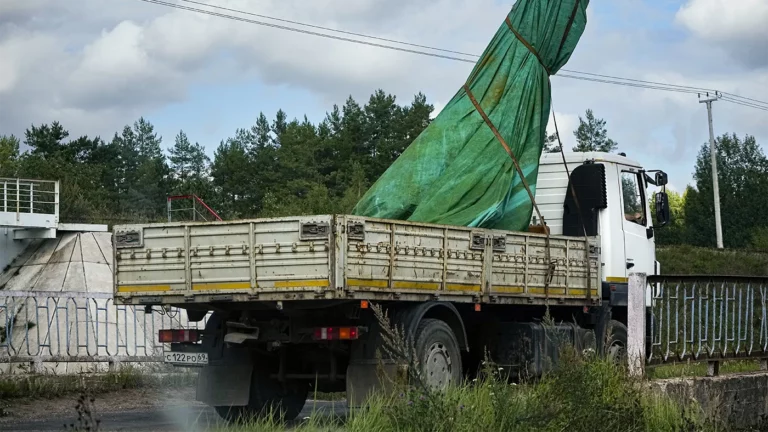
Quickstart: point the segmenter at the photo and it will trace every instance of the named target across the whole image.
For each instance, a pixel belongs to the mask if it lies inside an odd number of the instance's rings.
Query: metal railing
[[[0,225],[11,225],[54,228],[58,224],[59,205],[59,181],[35,180],[12,178],[0,178]]]
[[[111,293],[45,292],[10,292],[0,292],[0,363],[87,362],[149,362],[162,361],[162,354],[169,346],[158,342],[158,329],[189,328],[203,329],[208,317],[199,322],[189,322],[184,310],[173,308],[165,309],[156,305],[148,312],[141,306],[115,305]]]
[[[179,214],[177,220],[180,218],[189,217],[190,218],[185,220],[209,222],[209,220],[222,221],[222,218],[198,196],[193,194],[194,195],[180,195],[167,197],[167,214],[168,222],[172,222],[172,216],[175,214]],[[172,203],[179,200],[191,202],[191,207],[172,209]]]
[[[745,358],[764,359],[768,356],[768,278],[689,276],[671,276],[667,277],[648,277],[651,303],[648,307],[646,323],[646,364],[656,364],[686,361],[706,361],[717,364],[721,360]]]

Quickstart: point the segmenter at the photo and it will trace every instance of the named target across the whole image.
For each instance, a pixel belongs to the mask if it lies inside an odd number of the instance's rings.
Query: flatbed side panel
[[[549,256],[547,256],[547,238],[542,235],[457,227],[449,227],[400,221],[389,221],[347,216],[347,225],[356,224],[356,229],[348,228],[345,275],[347,289],[351,291],[388,292],[401,296],[410,293],[428,293],[445,296],[464,296],[483,300],[491,297],[556,298],[578,301],[597,300],[599,281],[599,258],[596,253],[590,257],[586,239],[558,236],[551,236],[549,240]],[[588,272],[592,282],[587,283]],[[588,296],[587,285],[591,288]]]
[[[324,298],[396,299],[420,301],[438,296],[449,301],[537,304],[558,298],[561,304],[593,304],[599,302],[600,260],[596,238],[590,238],[591,248],[584,238],[550,236],[548,262],[546,237],[542,235],[377,219],[345,215],[335,216],[318,216],[277,218],[209,223],[179,223],[119,226],[115,228],[116,291],[119,301],[127,303],[162,303],[273,300]]]
[[[322,291],[331,288],[331,233],[334,217],[325,215],[270,222],[266,221],[254,224],[253,236],[256,283],[259,292],[306,290]]]
[[[493,295],[516,294],[531,297],[572,298],[587,298],[587,270],[589,265],[591,298],[597,298],[599,282],[599,270],[597,255],[589,257],[586,239],[557,236],[551,236],[549,240],[549,262],[547,258],[547,240],[545,236],[518,233],[496,232],[494,236],[492,279],[490,290]],[[504,238],[503,247],[499,239]]]
[[[116,269],[115,273],[115,288],[116,294],[134,293],[143,295],[152,294],[164,294],[174,291],[185,290],[187,280],[185,262],[186,257],[185,236],[185,229],[183,225],[148,227],[140,225],[115,226],[113,243],[115,248]]]
[[[179,223],[119,226],[115,228],[115,257],[117,264],[115,275],[116,294],[120,296],[172,295],[192,297],[197,301],[209,301],[212,295],[229,294],[256,295],[267,292],[321,291],[329,289],[331,276],[331,254],[330,247],[333,216],[320,216],[247,220],[221,223]]]
[[[190,258],[189,263],[189,272],[191,283],[188,288],[194,293],[207,292],[226,292],[251,289],[250,246],[249,238],[250,224],[246,223],[220,225],[216,224],[196,225],[188,225]]]
[[[354,234],[348,229],[346,273],[346,285],[349,290],[385,290],[400,293],[420,293],[450,290],[459,293],[463,291],[480,291],[483,262],[483,251],[470,251],[471,229],[457,229],[434,225],[353,217],[347,217],[348,224],[363,224],[365,233]]]

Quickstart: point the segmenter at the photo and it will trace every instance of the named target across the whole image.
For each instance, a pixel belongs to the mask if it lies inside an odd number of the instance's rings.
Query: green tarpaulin
[[[363,196],[352,212],[357,215],[453,225],[524,231],[528,228],[532,211],[532,203],[511,158],[462,87],[432,122]],[[587,0],[518,0],[469,76],[466,85],[517,159],[527,182],[534,193],[550,108],[550,90],[547,73],[554,74],[567,62],[585,28]]]

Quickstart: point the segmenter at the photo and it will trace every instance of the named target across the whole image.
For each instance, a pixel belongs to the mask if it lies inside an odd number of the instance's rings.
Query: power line
[[[725,95],[726,94],[721,94],[721,100],[732,103],[734,104],[766,111],[768,112],[768,106],[764,106],[747,102],[741,101]]]
[[[359,33],[346,31],[272,16],[254,13],[246,11],[215,5],[193,0],[178,0],[188,3],[258,17],[322,30],[326,31],[355,36],[376,40],[420,48],[477,58],[481,57],[475,54],[430,46],[393,39],[385,38]],[[561,69],[561,71],[571,73],[610,79],[668,87],[675,87],[683,89],[694,90],[701,93],[710,92],[717,92],[714,88],[696,87],[665,83],[606,75],[567,69]],[[768,106],[768,102],[761,101],[740,96],[734,94],[721,92],[721,94],[726,94],[735,98],[747,100]]]
[[[768,102],[761,101],[759,100],[741,96],[732,93],[724,92],[720,92],[722,95],[740,99],[747,101],[754,102],[763,105],[767,108],[768,108]]]
[[[475,64],[475,60],[399,47],[329,34],[240,17],[159,0],[139,0],[145,2],[232,20],[325,38],[403,52]],[[554,76],[592,82],[647,89],[682,93],[695,94],[711,92],[716,93],[714,89],[619,77],[567,69],[561,69],[562,73]],[[183,2],[276,21],[342,34],[436,51],[478,58],[479,55],[396,40],[341,30],[275,17],[209,4],[193,0],[178,0]],[[768,103],[730,93],[720,92],[726,101],[743,106],[768,111]]]
[[[254,13],[225,7],[192,0],[178,0],[187,3],[194,4],[246,15],[297,25],[303,26],[336,33],[360,37],[387,42],[400,44],[420,48],[478,58],[479,55],[452,50],[439,48],[386,38],[359,33],[335,29],[328,27],[310,24],[292,20]]]
[[[260,21],[214,12],[167,2],[160,0],[139,0],[147,3],[151,3],[178,9],[190,11],[237,21],[264,26],[331,39],[376,47],[393,50],[458,61],[470,63],[475,63],[475,60],[464,59],[440,54],[432,53],[387,45],[337,36],[306,30]]]
[[[553,77],[559,77],[579,80],[593,82],[639,88],[658,90],[680,93],[693,94],[702,93],[697,91],[664,86],[654,86],[645,84],[626,82],[616,80],[592,78],[566,74],[558,74]]]
[[[681,85],[635,79],[592,73],[566,69],[561,69],[562,72],[573,73],[609,79],[653,85],[678,88],[684,90],[691,90],[697,93],[714,92],[717,90],[698,87],[685,86]]]

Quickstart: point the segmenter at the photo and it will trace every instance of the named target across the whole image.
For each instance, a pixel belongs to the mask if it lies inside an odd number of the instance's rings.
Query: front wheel
[[[450,385],[458,384],[461,378],[462,371],[461,354],[457,340],[452,330],[445,322],[435,319],[425,319],[420,322],[415,335],[415,349],[420,365],[422,379],[431,388],[437,390],[443,390]]]

